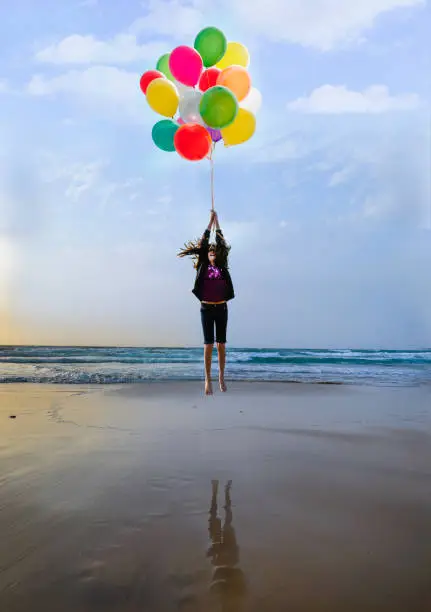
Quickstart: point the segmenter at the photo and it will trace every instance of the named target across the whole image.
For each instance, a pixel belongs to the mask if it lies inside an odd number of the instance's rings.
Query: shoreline
[[[408,382],[406,381],[393,383],[369,381],[364,382],[350,381],[302,380],[288,379],[282,380],[278,379],[236,378],[231,378],[225,375],[225,381],[231,384],[254,384],[258,385],[265,384],[293,385],[312,386],[346,386],[352,388],[362,388],[366,387],[375,388],[431,388],[431,381]],[[119,386],[135,386],[155,384],[164,385],[174,384],[183,385],[200,383],[204,385],[204,376],[201,377],[182,379],[175,378],[171,379],[156,379],[125,381],[84,382],[80,381],[74,382],[57,381],[53,380],[45,381],[40,381],[0,380],[0,386],[25,385],[30,386],[57,387],[61,386],[74,388],[75,387],[81,387],[85,388],[90,387],[100,388],[105,386],[109,388]],[[218,377],[215,375],[210,378],[213,383],[218,382]]]

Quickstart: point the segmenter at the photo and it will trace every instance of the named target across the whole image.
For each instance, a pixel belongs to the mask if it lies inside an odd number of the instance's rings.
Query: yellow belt
[[[225,299],[224,301],[216,302],[212,302],[202,301],[202,303],[207,304],[214,304],[214,305],[226,303]]]

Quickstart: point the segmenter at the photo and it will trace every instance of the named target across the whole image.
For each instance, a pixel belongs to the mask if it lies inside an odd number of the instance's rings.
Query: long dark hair
[[[208,264],[208,252],[214,252],[216,256],[216,264],[221,267],[228,268],[228,257],[231,247],[225,241],[223,237],[220,241],[220,237],[216,243],[207,243],[201,238],[194,241],[190,241],[184,244],[184,247],[176,256],[181,257],[191,256],[194,263],[194,268],[197,269],[203,264]]]

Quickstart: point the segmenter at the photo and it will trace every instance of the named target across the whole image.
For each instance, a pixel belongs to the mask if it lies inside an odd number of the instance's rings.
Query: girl
[[[219,368],[219,383],[221,392],[227,392],[224,376],[226,355],[226,335],[228,316],[227,302],[235,297],[234,290],[228,267],[228,255],[231,247],[226,244],[219,223],[217,213],[212,210],[209,224],[200,241],[186,243],[184,248],[178,253],[178,257],[192,256],[196,273],[195,283],[192,292],[201,303],[200,312],[204,338],[205,388],[205,395],[212,395],[211,370],[212,355],[214,343],[214,325],[215,327],[215,338],[217,345]],[[216,227],[216,243],[209,244],[210,233],[214,223]]]

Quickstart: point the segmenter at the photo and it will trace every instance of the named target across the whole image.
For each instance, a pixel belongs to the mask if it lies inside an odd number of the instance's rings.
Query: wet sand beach
[[[227,393],[205,398],[200,383],[176,382],[116,386],[0,385],[0,611],[5,612],[112,612],[219,611],[234,612],[428,612],[431,608],[431,388],[427,386],[406,388],[231,382]]]

